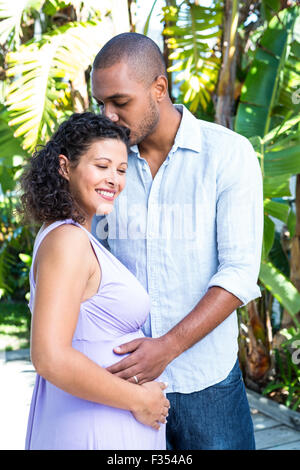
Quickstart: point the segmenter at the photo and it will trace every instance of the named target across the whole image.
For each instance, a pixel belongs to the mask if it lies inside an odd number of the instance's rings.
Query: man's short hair
[[[105,44],[95,57],[93,65],[93,70],[108,68],[122,61],[128,63],[132,76],[138,81],[144,82],[146,84],[151,83],[160,75],[164,75],[167,79],[167,73],[164,58],[159,48],[155,42],[146,36],[138,33],[123,33],[114,37]]]

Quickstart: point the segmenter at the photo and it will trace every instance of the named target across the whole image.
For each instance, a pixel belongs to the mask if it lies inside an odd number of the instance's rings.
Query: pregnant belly
[[[88,357],[102,367],[107,367],[119,361],[129,354],[119,355],[112,350],[116,347],[126,343],[135,339],[144,337],[142,330],[137,330],[137,331],[130,333],[125,334],[121,336],[116,336],[100,340],[102,341],[91,341],[79,339],[73,340],[72,345],[75,349],[79,351]]]

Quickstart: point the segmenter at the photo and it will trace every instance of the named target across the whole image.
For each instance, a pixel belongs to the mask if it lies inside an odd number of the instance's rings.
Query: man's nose
[[[111,121],[116,122],[120,119],[119,118],[117,114],[113,109],[108,106],[105,106],[104,109],[104,115],[110,119]]]

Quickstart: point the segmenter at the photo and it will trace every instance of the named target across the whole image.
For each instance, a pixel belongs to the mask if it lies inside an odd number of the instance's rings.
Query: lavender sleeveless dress
[[[121,450],[148,449],[153,450],[166,448],[165,435],[165,425],[162,424],[158,431],[142,424],[136,420],[130,411],[113,408],[75,397],[58,388],[37,374],[30,408],[27,431],[25,449],[40,450],[52,449],[65,450],[91,450],[108,449]],[[33,251],[32,265],[30,273],[30,295],[29,309],[33,312],[35,285],[33,274],[33,266],[38,249],[42,241],[50,231],[65,223],[71,223],[86,231],[101,267],[102,277],[98,292],[87,300],[81,303],[79,317],[72,344],[74,348],[80,351],[102,367],[107,367],[123,358],[113,352],[113,347],[143,336],[141,328],[149,312],[150,306],[148,294],[134,276],[82,226],[69,219],[53,223],[37,235]]]

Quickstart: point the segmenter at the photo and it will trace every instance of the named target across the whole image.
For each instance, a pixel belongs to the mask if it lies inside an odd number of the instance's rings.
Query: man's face
[[[133,145],[141,142],[155,130],[159,120],[159,110],[156,102],[153,84],[148,86],[145,84],[135,80],[129,72],[128,66],[125,62],[120,62],[108,68],[93,70],[92,77],[92,92],[94,97],[101,107],[103,114],[118,124],[122,125],[130,129],[130,144]]]

